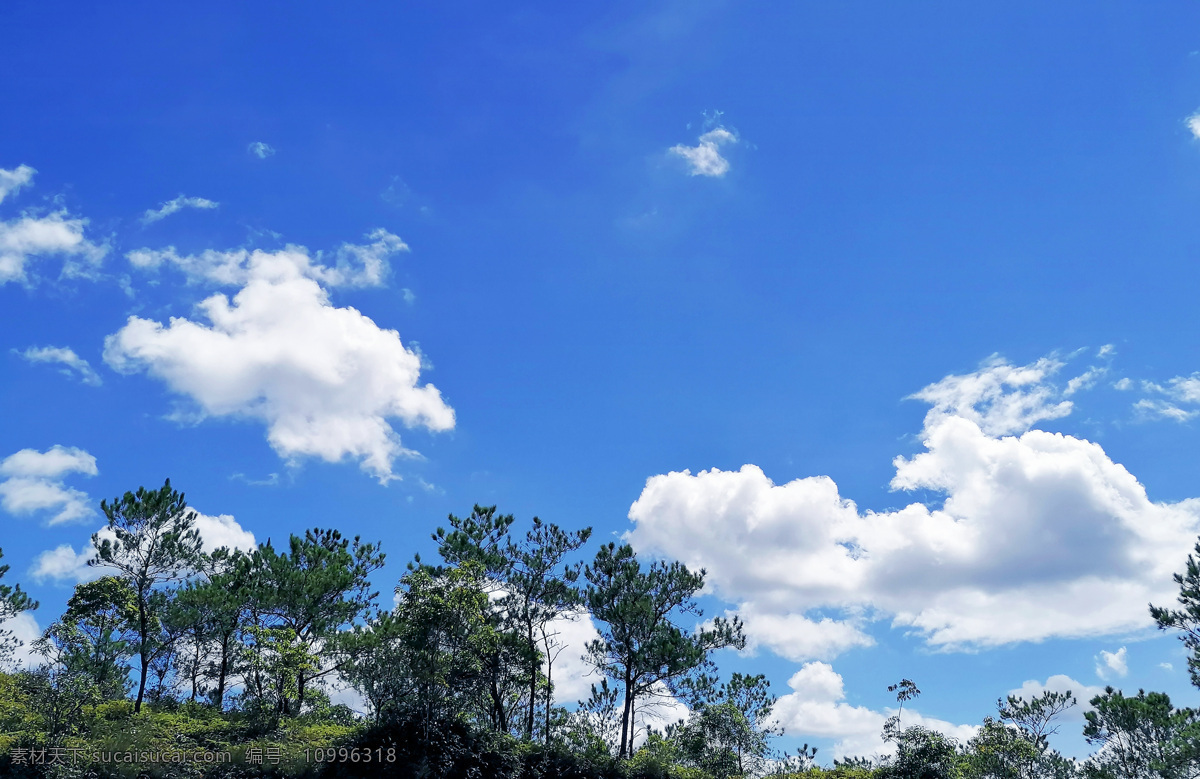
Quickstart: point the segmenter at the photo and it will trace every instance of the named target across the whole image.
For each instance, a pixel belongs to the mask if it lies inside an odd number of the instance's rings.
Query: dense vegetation
[[[603,544],[586,563],[570,561],[589,541],[590,529],[569,532],[535,518],[524,536],[513,533],[513,518],[481,506],[434,533],[440,560],[435,566],[414,558],[396,588],[393,608],[381,608],[369,578],[385,561],[379,546],[321,528],[291,536],[286,546],[204,553],[192,513],[168,481],[159,491],[142,489],[101,505],[109,525],[94,537],[99,578],[77,586],[64,612],[33,646],[37,662],[0,676],[0,776],[181,777],[331,776],[723,779],[771,774],[816,779],[1120,779],[1192,779],[1200,774],[1200,711],[1174,708],[1166,694],[1109,690],[1092,700],[1083,734],[1099,751],[1084,763],[1063,758],[1047,743],[1060,714],[1077,703],[1070,693],[1046,693],[1031,701],[1009,696],[966,744],[903,720],[903,705],[921,692],[909,679],[892,686],[900,706],[881,734],[896,748],[890,758],[852,758],[821,769],[807,745],[791,756],[773,751],[770,740],[783,732],[771,717],[775,700],[763,675],[717,678],[711,652],[746,644],[739,620],[718,618],[693,631],[676,623],[701,614],[694,598],[706,576],[677,563],[644,563],[628,545]],[[600,680],[588,699],[569,709],[554,704],[554,663],[564,649],[556,626],[586,609],[601,634],[584,649]],[[1181,609],[1150,608],[1160,627],[1180,630],[1190,651],[1193,682],[1200,686],[1200,568],[1191,556],[1179,583]],[[662,730],[645,732],[642,716],[668,694],[689,704],[689,717]],[[19,586],[0,585],[0,621],[38,606]],[[367,712],[357,713],[329,699],[334,684],[351,686],[366,700]],[[16,648],[13,635],[0,630],[0,662]]]

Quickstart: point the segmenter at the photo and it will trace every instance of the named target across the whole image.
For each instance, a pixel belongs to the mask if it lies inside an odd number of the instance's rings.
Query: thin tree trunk
[[[629,719],[632,708],[632,701],[629,678],[626,674],[624,690],[624,699],[622,717],[621,735],[618,758],[623,758],[627,756],[627,740],[630,722]]]
[[[537,676],[539,668],[536,658],[538,653],[534,639],[532,622],[528,622],[528,640],[531,651],[530,664],[531,668],[530,679],[530,695],[526,731],[527,739],[532,742],[534,722],[535,717]]]
[[[134,713],[140,713],[144,697],[148,671],[149,654],[148,639],[148,625],[147,610],[144,595],[139,593],[138,603],[139,613],[139,648],[140,670],[138,693],[135,704]]]

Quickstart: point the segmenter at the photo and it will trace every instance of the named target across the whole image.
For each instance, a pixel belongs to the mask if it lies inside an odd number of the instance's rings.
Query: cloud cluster
[[[843,679],[827,662],[814,661],[805,664],[788,681],[791,692],[779,697],[773,710],[773,719],[785,727],[787,733],[794,736],[834,739],[833,758],[839,759],[851,756],[879,756],[894,752],[894,744],[886,744],[881,737],[884,721],[896,711],[887,708],[882,712],[846,703]],[[921,715],[918,711],[905,707],[901,722],[903,726],[921,725],[965,742],[977,733],[977,726],[955,724]]]
[[[205,210],[209,210],[217,208],[219,204],[214,201],[200,197],[189,197],[180,195],[175,198],[165,202],[157,209],[148,209],[144,214],[141,221],[146,225],[163,219],[185,208],[191,208]]]
[[[753,640],[790,659],[829,658],[846,649],[871,643],[863,627],[873,619],[890,618],[893,626],[912,629],[937,649],[976,648],[1052,638],[1106,635],[1149,625],[1146,602],[1170,602],[1175,596],[1172,572],[1179,570],[1200,529],[1200,501],[1153,503],[1140,483],[1097,444],[1074,437],[1023,427],[1070,412],[1070,403],[1047,380],[1059,366],[1053,359],[1018,368],[994,358],[969,375],[947,377],[914,395],[931,404],[921,436],[925,450],[910,458],[896,457],[893,490],[928,490],[945,499],[940,504],[916,502],[885,512],[860,511],[828,477],[813,476],[777,486],[754,464],[732,471],[674,472],[650,478],[628,514],[636,525],[628,537],[639,550],[662,554],[708,570],[708,582],[718,596],[738,606]]]
[[[51,514],[45,523],[52,525],[85,520],[94,515],[87,493],[65,485],[64,479],[73,473],[92,477],[98,473],[95,458],[83,449],[56,445],[43,452],[32,449],[23,449],[0,461],[0,508],[11,515]]]
[[[71,216],[65,209],[43,214],[24,212],[14,219],[0,221],[0,285],[10,282],[30,283],[32,278],[28,265],[32,259],[55,254],[64,258],[62,275],[66,277],[83,277],[93,274],[107,252],[107,247],[95,244],[84,236],[86,219]],[[24,164],[13,170],[0,169],[0,202],[31,183],[36,170]]]
[[[240,250],[180,256],[173,250],[132,252],[128,259],[139,268],[178,267],[193,281],[242,287],[232,298],[218,293],[200,302],[196,319],[173,318],[166,324],[134,316],[105,342],[104,359],[114,369],[124,373],[145,372],[163,381],[175,392],[193,402],[197,415],[254,418],[266,423],[269,444],[289,462],[308,455],[332,462],[348,457],[358,459],[362,468],[385,482],[391,478],[394,458],[414,454],[403,447],[389,420],[398,419],[408,427],[442,431],[454,428],[454,413],[433,384],[420,385],[421,355],[405,346],[396,331],[382,328],[356,309],[332,305],[327,287],[379,285],[388,271],[387,257],[408,248],[398,237],[380,229],[369,235],[369,245],[343,245],[331,266],[296,245],[274,252]]]
[[[1185,377],[1181,376],[1175,377],[1163,384],[1147,381],[1141,383],[1142,390],[1149,393],[1154,397],[1142,398],[1134,403],[1133,407],[1136,415],[1144,419],[1163,419],[1180,422],[1186,422],[1196,417],[1200,412],[1196,407],[1200,404],[1200,373]]]
[[[29,362],[55,364],[63,366],[60,370],[62,374],[74,377],[76,374],[83,383],[92,386],[98,386],[102,384],[102,379],[91,366],[88,361],[78,355],[70,347],[30,347],[19,354]]]
[[[687,163],[690,175],[721,178],[730,170],[730,162],[720,154],[720,147],[727,144],[737,144],[737,135],[722,127],[718,127],[700,135],[696,146],[676,145],[669,148],[668,153],[680,157]]]

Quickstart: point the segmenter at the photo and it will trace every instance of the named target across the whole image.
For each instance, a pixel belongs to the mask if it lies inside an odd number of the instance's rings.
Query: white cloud
[[[355,309],[334,307],[324,286],[379,284],[387,268],[386,256],[405,248],[399,237],[377,230],[368,246],[343,246],[333,267],[321,265],[298,246],[278,252],[246,251],[180,257],[172,253],[135,253],[130,259],[145,268],[166,262],[180,266],[190,277],[243,286],[232,298],[217,293],[198,304],[198,319],[172,318],[168,325],[134,316],[116,333],[106,337],[104,359],[112,368],[125,373],[144,371],[166,383],[172,390],[194,402],[196,416],[229,416],[259,419],[267,425],[269,444],[288,461],[311,455],[333,462],[348,456],[359,460],[363,469],[385,481],[392,478],[393,459],[414,453],[404,448],[389,420],[398,419],[408,427],[444,431],[454,427],[454,413],[433,384],[419,385],[421,358],[403,345],[397,331],[384,329]]]
[[[1124,646],[1114,653],[1102,650],[1096,658],[1096,675],[1106,681],[1116,677],[1124,677],[1128,674],[1127,650]]]
[[[1113,383],[1113,388],[1119,391],[1127,391],[1133,388],[1134,384],[1132,380],[1126,376]]]
[[[48,579],[72,584],[96,579],[109,573],[104,567],[89,566],[89,561],[96,557],[96,547],[89,539],[78,552],[68,543],[40,553],[35,559],[31,571],[33,578],[39,582]],[[253,533],[241,527],[232,515],[225,514],[213,516],[196,511],[194,527],[200,534],[202,551],[210,553],[221,546],[249,551],[257,547]],[[106,527],[101,527],[97,532],[101,540],[107,539],[115,540],[115,534]]]
[[[84,546],[78,554],[70,544],[63,544],[53,549],[44,551],[36,557],[30,572],[35,580],[41,582],[51,578],[57,582],[76,583],[95,580],[106,574],[98,567],[89,567],[89,561],[95,558],[95,547],[89,544]]]
[[[992,358],[975,374],[947,377],[916,394],[932,404],[922,432],[923,452],[895,459],[894,490],[927,490],[945,498],[941,505],[915,502],[896,510],[861,512],[828,477],[816,476],[776,485],[754,464],[735,471],[674,472],[650,478],[628,515],[636,525],[627,537],[641,551],[662,554],[708,571],[707,585],[745,614],[751,639],[794,660],[829,656],[867,641],[860,628],[866,619],[890,618],[894,627],[912,628],[932,646],[944,649],[977,648],[1052,638],[1108,635],[1150,625],[1145,603],[1174,601],[1172,574],[1180,568],[1200,529],[1200,501],[1152,503],[1138,480],[1091,441],[1033,429],[1014,436],[1021,426],[1067,414],[1071,405],[1045,381],[1058,364],[1047,359],[1019,369]],[[788,641],[809,628],[804,619],[818,622],[809,646]]]
[[[217,208],[219,204],[214,201],[200,197],[189,197],[180,195],[175,198],[165,202],[157,209],[148,209],[144,214],[141,221],[145,224],[156,222],[185,208],[208,210]]]
[[[252,154],[260,159],[264,159],[275,154],[277,150],[265,142],[257,141],[249,144],[247,148],[248,153]]]
[[[1027,430],[1036,422],[1068,416],[1073,407],[1071,401],[1057,400],[1055,389],[1046,381],[1063,367],[1063,363],[1052,357],[1043,358],[1027,366],[1014,366],[994,354],[976,372],[960,375],[951,375],[916,392],[910,397],[928,402],[932,406],[925,419],[926,431],[943,419],[956,417],[972,421],[988,436],[998,436]]]
[[[1164,670],[1169,672],[1173,671],[1173,664],[1169,662],[1162,662],[1157,665]]]
[[[47,347],[29,347],[20,355],[29,362],[58,364],[64,366],[60,371],[63,375],[73,376],[77,375],[84,384],[98,386],[102,384],[101,378],[92,368],[88,361],[80,357],[70,347]]]
[[[817,737],[836,740],[832,757],[839,759],[850,756],[879,756],[894,752],[894,745],[885,743],[881,737],[884,723],[896,710],[876,711],[863,706],[855,706],[844,702],[845,695],[842,677],[827,663],[816,661],[807,663],[788,680],[792,692],[779,697],[773,711],[773,719],[784,726],[789,736],[799,738]],[[904,708],[901,722],[903,726],[921,725],[964,742],[974,736],[979,728],[971,725],[956,725],[943,720],[926,717],[911,708]]]
[[[132,251],[126,255],[131,264],[142,270],[155,270],[167,264],[183,272],[190,282],[215,284],[221,286],[243,286],[254,280],[285,280],[299,277],[312,280],[326,287],[361,287],[380,286],[384,281],[389,268],[388,258],[410,249],[399,237],[381,228],[366,235],[371,242],[363,245],[345,243],[337,250],[335,263],[332,267],[321,264],[322,254],[312,257],[305,247],[291,245],[277,252],[241,249],[226,251],[209,250],[197,255],[179,255],[174,247],[158,250],[144,248]]]
[[[1186,125],[1195,138],[1200,139],[1200,113],[1196,113],[1188,117],[1185,121]]]
[[[46,524],[53,525],[87,519],[95,513],[86,493],[64,485],[63,480],[70,474],[96,475],[98,471],[94,457],[82,449],[56,445],[43,452],[32,449],[23,449],[0,461],[0,501],[0,506],[11,515],[25,515],[46,512],[54,512]]]
[[[88,220],[72,217],[65,209],[43,215],[23,213],[16,219],[0,221],[0,285],[13,281],[29,284],[32,280],[27,265],[32,258],[49,255],[58,255],[65,258],[61,274],[65,277],[86,277],[92,275],[107,252],[107,247],[95,244],[84,237],[84,229]],[[13,170],[0,169],[0,201],[30,183],[36,171],[31,167],[23,165]]]
[[[587,644],[600,636],[588,611],[575,613],[558,617],[548,625],[548,633],[554,635],[554,642],[562,648],[551,650],[558,653],[553,662],[551,670],[555,701],[560,704],[569,704],[589,698],[591,685],[598,682],[600,678],[583,658]]]
[[[676,145],[668,149],[669,153],[682,158],[688,163],[690,176],[723,177],[730,168],[729,161],[721,155],[719,150],[722,145],[738,143],[737,135],[722,127],[718,127],[700,135],[696,146]]]
[[[0,203],[10,194],[16,194],[23,187],[31,182],[36,170],[28,165],[20,165],[16,169],[10,170],[0,169]]]
[[[224,514],[212,516],[196,512],[194,526],[201,536],[203,551],[210,553],[218,548],[224,547],[246,551],[253,551],[256,547],[256,541],[253,533],[241,527],[232,515]]]
[[[1159,399],[1144,398],[1137,401],[1132,405],[1136,416],[1141,419],[1165,419],[1178,422],[1185,422],[1195,417],[1199,412],[1195,410],[1186,410],[1171,402]]]

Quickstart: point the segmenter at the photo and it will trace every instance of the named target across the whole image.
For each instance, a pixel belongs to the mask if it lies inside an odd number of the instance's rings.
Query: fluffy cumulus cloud
[[[102,383],[102,379],[91,366],[89,362],[78,355],[70,347],[46,347],[30,347],[19,353],[28,362],[54,364],[61,366],[60,371],[63,375],[77,377],[85,384],[92,386],[98,386]]]
[[[45,515],[48,526],[89,519],[94,513],[86,493],[66,485],[64,480],[75,473],[94,477],[98,472],[95,458],[83,449],[56,445],[43,452],[32,449],[23,449],[0,461],[0,508],[12,515]]]
[[[1094,442],[1026,427],[1070,412],[1071,405],[1049,380],[1062,365],[1050,359],[1019,368],[993,358],[972,374],[947,377],[914,395],[931,404],[921,436],[924,450],[911,457],[897,457],[891,487],[900,491],[927,490],[944,499],[881,512],[862,511],[826,476],[812,476],[777,485],[756,465],[733,471],[674,472],[652,477],[629,512],[635,526],[628,537],[639,550],[666,555],[707,570],[710,587],[744,614],[752,640],[794,660],[831,657],[845,649],[870,643],[862,627],[880,617],[918,633],[934,648],[976,648],[1052,638],[1106,635],[1149,625],[1146,603],[1174,601],[1172,574],[1182,566],[1200,528],[1200,501],[1153,503],[1135,477]]]
[[[729,144],[736,144],[738,140],[736,135],[723,127],[717,127],[700,135],[696,146],[678,145],[672,146],[667,152],[682,159],[686,162],[690,175],[721,178],[730,170],[730,162],[720,154],[720,147]]]
[[[200,197],[189,197],[180,195],[175,198],[165,202],[158,209],[147,209],[142,218],[142,223],[147,224],[159,221],[186,208],[209,210],[217,208],[219,204],[214,201]]]
[[[35,277],[29,266],[33,259],[52,255],[62,257],[64,261],[61,272],[64,277],[86,277],[93,274],[107,252],[107,247],[95,244],[83,235],[88,221],[61,210],[46,213],[24,212],[14,218],[0,221],[0,285],[10,282],[31,283]],[[0,169],[0,203],[31,183],[35,169],[22,165],[12,170]]]
[[[72,584],[96,579],[107,574],[103,567],[90,565],[90,561],[96,559],[97,545],[90,540],[77,551],[71,544],[65,544],[42,552],[35,559],[30,571],[36,581],[53,580],[57,582]],[[206,515],[197,511],[194,515],[194,528],[199,532],[203,551],[210,553],[220,547],[234,548],[249,551],[257,547],[253,533],[241,527],[233,516],[225,514],[214,516]],[[97,531],[98,541],[115,540],[115,534],[105,526]]]
[[[1200,111],[1188,117],[1185,121],[1186,126],[1195,138],[1200,139]]]
[[[804,664],[787,682],[792,691],[778,698],[772,716],[789,734],[800,737],[816,737],[834,740],[833,757],[838,759],[850,756],[881,756],[894,751],[894,744],[887,744],[881,738],[884,722],[896,712],[891,709],[879,711],[846,703],[842,677],[826,662],[815,661]],[[969,740],[977,731],[977,726],[956,724],[923,716],[917,711],[905,708],[902,715],[903,726],[920,725],[945,734],[962,742]]]
[[[397,419],[408,427],[442,431],[454,428],[454,413],[433,384],[420,384],[421,355],[404,345],[396,331],[382,328],[356,309],[332,305],[328,287],[380,285],[388,269],[387,257],[406,248],[399,238],[382,230],[369,234],[370,244],[343,246],[330,266],[295,245],[278,252],[240,251],[181,256],[172,250],[131,252],[130,261],[141,269],[173,265],[195,281],[242,287],[235,295],[215,294],[198,304],[196,318],[173,318],[166,324],[134,316],[105,342],[104,360],[121,373],[145,372],[163,381],[175,392],[193,402],[198,415],[254,418],[266,423],[269,444],[290,462],[307,455],[333,462],[348,456],[359,460],[363,469],[384,481],[392,478],[393,459],[413,452],[404,448],[390,420]]]

